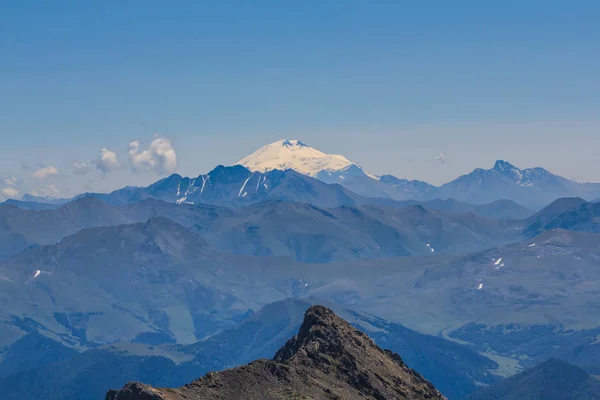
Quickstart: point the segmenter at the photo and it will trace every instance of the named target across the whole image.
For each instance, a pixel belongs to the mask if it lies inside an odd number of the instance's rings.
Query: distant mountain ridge
[[[363,196],[385,197],[397,200],[418,200],[449,199],[476,204],[483,204],[501,200],[510,200],[529,208],[538,209],[559,198],[570,197],[581,197],[588,200],[594,199],[600,195],[600,183],[579,183],[556,175],[543,168],[520,169],[506,161],[498,160],[491,169],[484,169],[478,168],[468,174],[463,175],[441,186],[435,186],[426,182],[402,179],[389,175],[385,175],[376,180],[364,176],[360,176],[334,181]]]
[[[407,202],[402,206],[362,205],[321,208],[310,204],[271,200],[241,208],[230,208],[211,205],[177,204],[151,198],[137,202],[120,205],[110,205],[92,195],[75,200],[56,209],[35,211],[22,209],[11,205],[0,205],[0,259],[33,246],[52,244],[85,228],[145,222],[154,217],[166,217],[201,235],[222,251],[259,256],[287,256],[306,262],[346,261],[358,258],[376,258],[465,251],[476,250],[518,239],[517,222],[490,219],[476,215],[473,211],[488,214],[505,209],[494,205],[476,206],[449,201],[424,202],[425,207],[417,202]],[[449,212],[435,210],[447,208]]]
[[[581,197],[589,199],[595,198],[600,192],[600,183],[579,183],[556,175],[543,168],[537,168],[521,169],[505,161],[498,160],[490,170],[477,169],[469,174],[460,177],[440,187],[439,195],[443,198],[449,197],[464,201],[476,203],[487,202],[502,198],[510,199],[525,206],[536,208],[543,206],[559,198],[566,197]]]
[[[568,198],[558,199],[529,218],[525,229],[525,233],[528,237],[532,237],[541,233],[541,232],[556,229],[563,229],[583,232],[600,233],[600,203],[596,202],[589,202],[577,197],[575,198]]]
[[[127,187],[108,193],[87,193],[82,195],[94,195],[112,204],[121,204],[152,198],[181,203],[201,203],[234,206],[241,206],[270,199],[307,202],[319,206],[327,207],[372,202],[377,198],[401,201],[407,200],[426,201],[438,199],[448,199],[475,204],[486,204],[501,200],[509,200],[531,209],[540,209],[558,198],[569,197],[580,197],[588,201],[600,198],[600,183],[580,183],[558,176],[540,167],[521,169],[506,161],[497,160],[491,169],[478,168],[441,186],[435,186],[423,181],[403,179],[390,175],[376,176],[365,171],[362,166],[340,155],[323,153],[299,140],[281,140],[264,146],[231,166],[219,165],[206,174],[191,178],[175,174],[160,180],[146,187]],[[21,200],[21,207],[38,208],[50,208],[34,204],[61,204],[70,200],[24,195]]]
[[[497,160],[492,168],[487,170],[479,168],[439,187],[420,181],[403,179],[390,175],[376,176],[368,173],[359,165],[339,155],[329,155],[312,148],[299,140],[281,140],[265,146],[239,162],[252,170],[263,172],[275,169],[292,169],[328,183],[337,183],[361,195],[369,197],[383,197],[399,200],[412,200],[453,199],[477,204],[490,203],[497,200],[508,199],[531,208],[540,208],[561,197],[582,197],[590,201],[600,196],[600,183],[579,183],[556,175],[541,167],[521,169],[504,160]]]
[[[154,183],[147,187],[127,188],[121,189],[108,194],[87,194],[101,199],[111,204],[125,204],[151,198],[182,204],[210,204],[237,207],[269,200],[280,200],[309,203],[322,207],[333,207],[341,205],[352,205],[366,202],[364,198],[339,185],[329,185],[321,181],[290,169],[286,170],[273,170],[266,172],[253,172],[241,165],[229,166],[218,166],[207,174],[193,178],[185,177],[175,174]]]

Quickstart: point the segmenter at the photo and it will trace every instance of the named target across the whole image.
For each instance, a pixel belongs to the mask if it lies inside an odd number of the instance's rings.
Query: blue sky
[[[600,147],[600,3],[596,1],[413,2],[391,1],[179,1],[176,7],[163,1],[0,1],[0,137],[0,175],[19,181],[14,190],[69,195],[85,190],[107,191],[125,185],[144,185],[174,170],[185,175],[199,175],[219,164],[231,164],[266,143],[283,138],[299,139],[326,152],[342,154],[362,164],[369,171],[442,183],[478,167],[491,167],[495,159],[506,159],[522,167],[540,166],[577,180],[600,181],[597,152]],[[158,153],[177,156],[177,164],[164,166]],[[129,142],[140,140],[133,158],[129,156]],[[432,160],[443,151],[447,161],[443,164]],[[150,143],[158,137],[165,138],[152,149]]]

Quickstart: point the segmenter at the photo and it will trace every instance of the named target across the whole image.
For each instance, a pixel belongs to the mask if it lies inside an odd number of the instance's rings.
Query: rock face
[[[183,387],[175,389],[157,389],[138,383],[130,383],[120,390],[107,392],[106,400],[215,400],[256,399],[267,400],[298,399],[375,400],[400,399],[412,400],[431,399],[445,399],[433,386],[416,372],[407,367],[397,354],[380,348],[366,335],[351,326],[328,309],[321,306],[313,306],[306,312],[304,321],[297,335],[291,339],[278,351],[273,360],[258,360],[247,365],[221,372],[212,373]]]

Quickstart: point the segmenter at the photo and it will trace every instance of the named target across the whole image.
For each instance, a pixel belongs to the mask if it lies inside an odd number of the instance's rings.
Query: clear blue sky
[[[598,158],[600,135],[600,1],[450,1],[446,2],[402,1],[95,1],[0,1],[0,174],[17,178],[19,192],[36,190],[70,195],[84,189],[107,190],[128,184],[146,184],[169,172],[147,162],[133,173],[127,152],[129,141],[141,140],[139,152],[147,148],[156,134],[172,140],[177,156],[177,173],[196,176],[219,164],[231,164],[262,145],[282,138],[299,139],[323,151],[343,154],[376,174],[388,173],[442,183],[477,167],[491,167],[496,158],[506,159],[522,167],[542,166],[570,178],[600,181]],[[102,147],[112,150],[119,163],[96,169]],[[59,174],[33,180],[34,171],[53,166]],[[84,163],[91,160],[86,173],[74,173],[73,162]],[[431,160],[443,151],[446,164]]]

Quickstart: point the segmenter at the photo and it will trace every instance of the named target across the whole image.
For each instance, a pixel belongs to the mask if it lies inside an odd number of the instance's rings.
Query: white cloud
[[[91,161],[80,161],[82,162],[77,161],[73,161],[72,164],[76,174],[85,174],[90,171],[91,168],[93,164]]]
[[[14,176],[4,175],[0,180],[4,185],[9,186],[15,186],[19,183],[18,182],[17,178],[13,177]]]
[[[55,167],[50,166],[48,167],[44,167],[40,168],[33,173],[32,177],[36,179],[45,179],[51,176],[56,176],[60,173],[59,172]]]
[[[113,151],[107,148],[101,148],[99,157],[95,160],[79,161],[72,162],[72,164],[76,174],[86,174],[91,171],[95,167],[99,171],[106,174],[119,168],[120,164],[116,152]]]
[[[113,171],[119,167],[119,163],[117,155],[115,152],[107,148],[102,148],[99,157],[94,163],[99,171],[106,173]]]
[[[173,173],[177,166],[177,155],[173,147],[171,140],[163,137],[158,137],[151,142],[150,148],[143,150],[140,149],[141,144],[138,140],[129,143],[129,155],[130,161],[134,170],[153,170],[158,174]]]
[[[6,198],[16,198],[19,196],[20,192],[16,189],[12,187],[9,187],[2,189],[0,192],[1,195]]]

